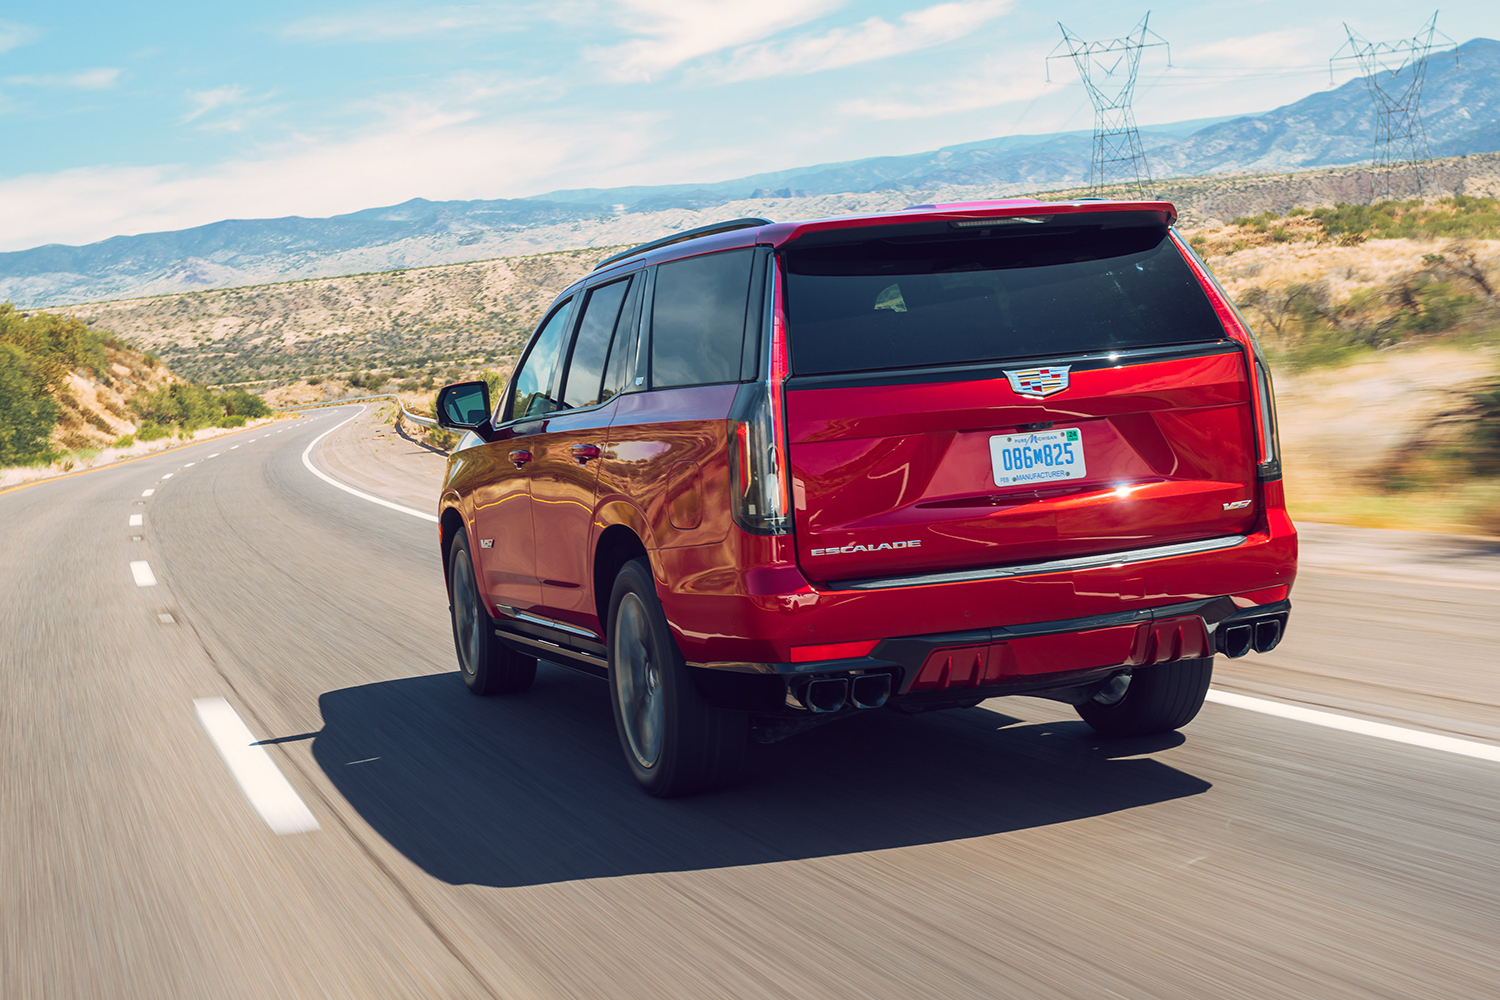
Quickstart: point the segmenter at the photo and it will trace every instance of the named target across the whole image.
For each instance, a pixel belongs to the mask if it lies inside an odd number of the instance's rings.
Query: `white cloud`
[[[699,57],[767,38],[775,33],[807,23],[843,5],[842,0],[620,0],[618,23],[635,37],[618,45],[591,48],[586,53],[608,77],[623,81],[645,82]]]
[[[482,30],[513,30],[523,25],[525,6],[512,5],[448,5],[413,11],[386,8],[347,15],[304,19],[288,25],[280,33],[290,40],[315,41],[390,41],[426,35]]]
[[[187,124],[221,108],[243,103],[249,99],[249,91],[241,85],[227,85],[207,90],[188,92],[187,96],[193,108],[179,120],[179,124]]]
[[[874,16],[855,26],[838,28],[821,34],[806,34],[781,42],[765,42],[738,48],[722,65],[705,68],[704,75],[724,83],[777,76],[799,75],[883,59],[955,40],[1010,10],[1016,0],[960,0],[905,13],[894,23]]]
[[[118,68],[110,68],[100,67],[67,74],[25,75],[7,77],[5,82],[12,85],[21,85],[70,88],[90,90],[112,89],[118,84],[122,71]]]
[[[114,235],[179,229],[231,218],[267,218],[295,214],[318,217],[404,201],[414,196],[436,199],[515,197],[561,186],[586,186],[621,169],[661,177],[662,162],[642,166],[654,134],[652,120],[619,115],[608,130],[578,128],[575,121],[517,119],[479,123],[458,114],[424,114],[415,109],[345,142],[291,145],[260,158],[236,160],[197,170],[171,165],[86,168],[0,180],[0,218],[6,218],[0,251],[22,249],[45,243],[88,243]]]
[[[8,21],[0,20],[0,54],[36,40],[41,37],[41,32],[31,26]]]
[[[994,61],[976,72],[951,73],[953,79],[917,88],[900,88],[896,96],[868,97],[840,102],[837,113],[850,117],[879,120],[896,120],[925,118],[981,110],[1025,100],[1034,100],[1046,91],[1048,85],[1031,63],[1018,66],[1015,60],[1006,60],[1002,64]],[[1061,89],[1054,82],[1052,89]]]

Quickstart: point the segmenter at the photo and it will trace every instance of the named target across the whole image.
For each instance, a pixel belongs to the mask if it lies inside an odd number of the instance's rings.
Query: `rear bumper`
[[[955,703],[1008,694],[1083,689],[1117,671],[1222,653],[1237,657],[1252,649],[1268,653],[1284,634],[1291,607],[1289,599],[1241,609],[1228,595],[1215,598],[1091,617],[884,639],[865,657],[798,663],[694,663],[701,668],[776,674],[788,678],[885,672],[893,675],[893,694],[896,698]]]
[[[1151,624],[1155,636],[1171,608],[1204,621],[1205,628],[1245,609],[1287,599],[1296,574],[1297,537],[1285,511],[1273,508],[1257,530],[1214,547],[1135,560],[1091,557],[1085,565],[1042,564],[1022,574],[1008,570],[982,578],[944,579],[865,589],[811,583],[789,559],[790,545],[779,539],[730,538],[722,548],[658,550],[660,591],[669,622],[689,663],[740,671],[802,674],[815,666],[797,662],[796,647],[878,640],[883,651],[916,637],[963,635],[982,637],[983,644],[1014,643],[1015,666],[988,664],[984,670],[1029,675],[1044,667],[1061,641],[1047,638],[1115,630],[1107,649],[1119,648],[1118,638],[1136,642],[1139,625]],[[1147,655],[1129,645],[1113,666]],[[705,581],[736,583],[731,594],[702,585]],[[1192,609],[1218,607],[1206,616]],[[757,567],[736,573],[734,566]]]

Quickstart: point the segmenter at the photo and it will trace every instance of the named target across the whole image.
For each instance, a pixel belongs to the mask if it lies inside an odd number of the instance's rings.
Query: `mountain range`
[[[115,237],[85,246],[50,245],[0,254],[0,297],[24,308],[433,265],[574,248],[630,244],[713,219],[732,203],[736,213],[786,217],[899,207],[911,200],[930,201],[956,191],[963,197],[992,197],[1077,187],[1088,178],[1091,133],[1083,132],[1001,137],[916,154],[831,163],[698,185],[645,186],[553,191],[533,198],[434,202],[423,199],[321,219],[230,220],[178,231]],[[1286,171],[1351,164],[1370,159],[1377,115],[1364,81],[1356,79],[1263,114],[1175,123],[1141,129],[1143,144],[1156,177]],[[1500,150],[1500,42],[1478,38],[1430,59],[1421,108],[1432,154],[1439,158]]]

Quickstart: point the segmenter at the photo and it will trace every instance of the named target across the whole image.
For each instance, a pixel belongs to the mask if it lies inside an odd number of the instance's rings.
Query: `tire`
[[[1075,706],[1082,719],[1103,736],[1126,737],[1157,734],[1179,729],[1193,719],[1202,707],[1212,677],[1213,657],[1165,663],[1135,670],[1130,676],[1122,696],[1107,689],[1091,700]]]
[[[495,636],[488,612],[478,588],[465,530],[459,530],[452,541],[449,560],[450,613],[460,674],[471,693],[482,696],[517,693],[527,690],[533,683],[537,667],[537,659],[519,653],[507,646]]]
[[[618,736],[629,768],[645,791],[656,797],[672,797],[721,787],[734,781],[742,770],[748,742],[748,714],[711,707],[698,693],[663,612],[647,561],[640,557],[625,564],[615,580],[610,599],[608,640],[611,699]]]

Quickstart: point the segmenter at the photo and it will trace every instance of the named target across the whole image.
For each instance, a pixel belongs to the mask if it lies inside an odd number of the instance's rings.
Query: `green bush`
[[[49,440],[57,421],[58,407],[51,397],[45,382],[45,374],[25,350],[15,344],[0,342],[0,466],[23,464],[46,460],[51,454]]]
[[[120,449],[131,448],[135,443],[135,436],[130,434],[122,436],[115,440],[111,446],[113,448]]]
[[[148,442],[161,439],[170,436],[171,430],[158,424],[149,422],[141,424],[135,437],[144,442]]]
[[[225,413],[232,416],[236,415],[251,419],[266,417],[271,414],[271,409],[261,398],[241,388],[232,388],[222,394],[221,399]]]
[[[246,418],[243,414],[225,415],[217,421],[216,426],[220,428],[237,428],[245,426],[246,422]]]

